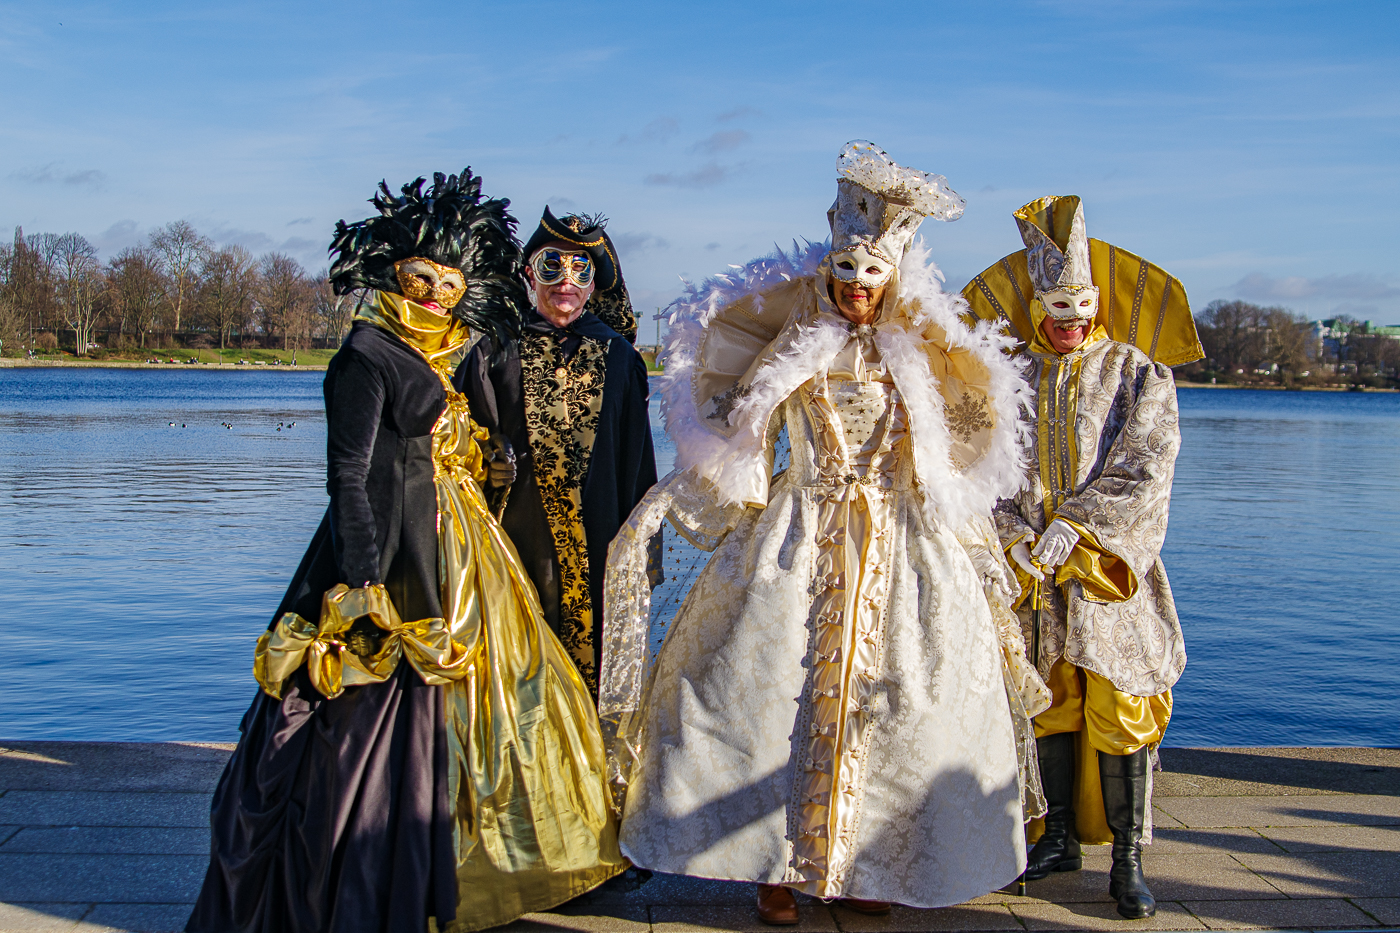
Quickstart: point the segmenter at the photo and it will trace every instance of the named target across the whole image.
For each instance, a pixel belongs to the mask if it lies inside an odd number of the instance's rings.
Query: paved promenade
[[[1155,804],[1158,840],[1145,855],[1148,878],[1160,904],[1156,918],[1131,922],[1119,920],[1107,895],[1108,847],[1087,849],[1084,870],[1032,883],[1025,898],[994,893],[957,907],[934,910],[895,909],[888,917],[870,918],[810,900],[803,902],[800,932],[903,933],[954,930],[1199,930],[1203,929],[1400,930],[1400,749],[1304,749],[1165,749]],[[165,931],[181,929],[206,868],[208,799],[227,756],[227,747],[174,744],[11,742],[0,747],[0,931]],[[612,884],[555,912],[534,915],[507,928],[511,933],[558,933],[572,930],[602,933],[697,933],[708,930],[765,931],[754,915],[752,886],[660,875],[637,890]]]

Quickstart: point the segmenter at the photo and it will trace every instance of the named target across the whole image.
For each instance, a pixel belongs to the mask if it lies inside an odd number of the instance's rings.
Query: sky
[[[365,218],[374,186],[472,166],[490,195],[510,198],[524,240],[544,209],[606,213],[636,308],[650,313],[679,294],[682,279],[696,280],[800,239],[825,239],[838,153],[849,139],[871,139],[904,166],[944,174],[968,205],[956,223],[925,222],[921,231],[953,289],[1021,245],[1011,211],[1043,194],[1080,194],[1090,234],[1155,261],[1182,280],[1196,309],[1217,298],[1278,304],[1317,318],[1339,313],[1400,324],[1400,2],[1157,2],[886,2],[522,3],[207,2],[0,3],[0,234],[79,231],[109,257],[169,221],[185,218],[217,242],[290,253],[312,270],[324,268],[333,222]]]

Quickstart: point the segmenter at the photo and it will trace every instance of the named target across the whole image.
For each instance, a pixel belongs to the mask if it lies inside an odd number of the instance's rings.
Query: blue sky
[[[239,3],[0,3],[0,231],[80,231],[109,255],[171,219],[186,218],[219,241],[290,252],[312,268],[322,267],[333,221],[365,217],[374,184],[472,165],[491,194],[510,197],[527,236],[544,206],[607,213],[637,307],[648,311],[677,294],[680,276],[702,277],[799,237],[824,238],[837,154],[847,139],[870,138],[903,164],[944,174],[969,203],[965,217],[953,224],[927,222],[922,230],[954,288],[1019,244],[1010,211],[1041,194],[1083,195],[1090,234],[1146,256],[1180,277],[1197,308],[1218,297],[1279,303],[1318,317],[1336,311],[1400,324],[1400,232],[1400,3],[1172,2],[874,3]]]

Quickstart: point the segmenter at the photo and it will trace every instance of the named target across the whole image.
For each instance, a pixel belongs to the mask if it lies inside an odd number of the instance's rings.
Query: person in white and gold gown
[[[894,902],[927,908],[957,903],[1013,881],[1024,868],[1023,793],[1033,809],[1035,789],[1022,786],[1020,758],[1032,753],[1028,716],[1049,704],[1043,685],[1025,663],[1019,628],[1005,608],[1014,588],[989,518],[998,497],[1014,494],[1023,478],[1020,410],[1026,391],[1016,363],[1002,353],[1010,343],[992,324],[966,326],[962,301],[941,291],[941,275],[912,237],[924,218],[956,220],[964,205],[942,177],[900,167],[870,143],[854,142],[840,155],[831,244],[761,260],[692,291],[673,314],[663,404],[678,468],[641,501],[609,553],[601,713],[613,750],[614,779],[626,793],[620,847],[638,867],[759,883],[759,917],[770,923],[797,923],[794,889],[878,913]],[[646,543],[664,518],[713,556],[689,592],[654,660],[647,653]],[[773,477],[774,447],[784,431],[791,446],[791,468]]]

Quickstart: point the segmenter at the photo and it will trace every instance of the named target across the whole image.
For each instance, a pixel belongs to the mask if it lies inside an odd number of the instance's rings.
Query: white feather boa
[[[969,329],[958,314],[967,310],[962,298],[942,291],[943,277],[921,240],[913,244],[899,268],[899,313],[877,323],[875,341],[904,399],[909,418],[915,465],[927,519],[956,528],[975,517],[989,515],[998,498],[1013,495],[1024,481],[1028,425],[1019,410],[1031,404],[1032,395],[1021,374],[1021,364],[1004,353],[1014,342],[990,321]],[[690,288],[671,305],[661,393],[666,429],[677,446],[676,470],[691,470],[711,481],[727,504],[765,504],[770,464],[766,443],[768,422],[785,399],[810,379],[824,372],[851,335],[843,324],[826,319],[802,321],[805,302],[762,354],[747,393],[734,407],[728,420],[732,433],[719,433],[698,415],[691,378],[706,327],[724,305],[751,294],[760,302],[763,291],[795,278],[812,276],[812,288],[820,287],[819,267],[828,250],[826,244],[808,244],[787,255],[780,251]],[[945,402],[929,363],[929,352],[965,350],[989,370],[989,401],[995,421],[986,453],[965,471],[955,469],[951,453],[953,442],[945,417]],[[936,341],[926,340],[924,335],[935,328],[942,333]]]

